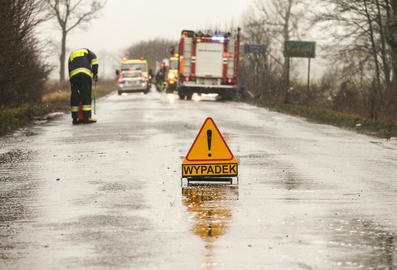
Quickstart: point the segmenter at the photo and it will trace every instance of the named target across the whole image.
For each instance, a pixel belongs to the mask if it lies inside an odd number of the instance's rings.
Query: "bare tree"
[[[264,70],[270,70],[271,62],[277,66],[274,70],[280,70],[280,63],[282,67],[282,72],[279,76],[281,85],[277,87],[282,93],[284,102],[288,102],[288,92],[289,78],[290,62],[288,58],[283,58],[283,46],[285,42],[291,38],[300,38],[299,30],[300,21],[304,5],[303,0],[273,0],[269,1],[257,0],[251,15],[246,21],[244,26],[246,37],[251,42],[264,42],[266,45],[266,55],[262,56],[256,55],[250,57],[252,64],[261,62],[263,56],[265,61],[261,72],[269,73]],[[258,58],[252,63],[253,58]],[[263,87],[270,88],[263,85]],[[265,81],[270,82],[267,79]]]
[[[379,111],[387,101],[383,98],[385,90],[389,88],[391,83],[391,60],[390,47],[387,42],[388,38],[388,32],[386,27],[390,12],[390,4],[388,0],[358,0],[354,1],[346,0],[322,0],[323,5],[322,12],[316,16],[315,22],[325,22],[323,29],[334,38],[328,43],[335,45],[324,46],[334,61],[339,60],[345,71],[344,74],[349,76],[348,80],[358,78],[362,86],[357,89],[368,89],[367,93],[364,93],[364,101],[368,103],[369,112],[372,119],[376,118]]]
[[[263,98],[267,98],[270,90],[269,84],[270,76],[270,66],[269,55],[272,49],[271,46],[274,37],[266,25],[262,25],[262,20],[254,16],[255,12],[251,10],[245,15],[243,38],[247,44],[258,44],[263,45],[265,49],[263,53],[248,53],[244,58],[242,69],[242,77],[241,75],[242,83],[254,94]]]
[[[76,0],[43,0],[47,7],[48,15],[56,21],[61,31],[62,38],[61,39],[60,66],[60,82],[63,82],[65,78],[65,69],[66,51],[67,35],[74,29],[78,27],[82,26],[86,24],[97,17],[98,12],[105,6],[106,0],[94,0],[90,1]]]
[[[375,0],[376,13],[375,17],[376,25],[378,26],[381,45],[381,49],[380,54],[382,62],[384,75],[385,75],[385,82],[388,89],[390,87],[391,79],[391,70],[392,66],[390,64],[390,55],[389,48],[387,42],[387,38],[388,40],[387,34],[388,30],[386,25],[389,20],[389,14],[390,6],[387,0]]]
[[[303,0],[272,0],[269,2],[265,2],[261,1],[257,2],[257,7],[261,15],[264,25],[273,33],[276,44],[280,53],[282,52],[285,41],[289,40],[292,38],[300,38],[299,27],[300,20],[302,17]],[[283,79],[284,101],[288,103],[288,89],[290,78],[289,79],[290,69],[290,58],[284,58],[283,63]]]
[[[389,34],[388,41],[391,48],[392,69],[393,71],[392,80],[392,84],[393,90],[397,92],[397,0],[385,0],[387,4],[388,8],[387,16],[388,20],[387,22],[388,24],[388,32]]]

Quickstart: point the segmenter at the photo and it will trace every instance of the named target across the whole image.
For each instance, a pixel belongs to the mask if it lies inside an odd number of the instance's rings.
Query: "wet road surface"
[[[176,96],[152,92],[147,95],[136,94],[106,97],[97,104],[98,124],[73,126],[68,115],[47,123],[25,129],[0,140],[0,269],[284,269],[397,269],[397,141],[372,138],[329,126],[309,123],[302,119],[284,115],[240,103],[179,101]],[[180,188],[181,163],[206,117],[212,117],[215,121],[232,151],[239,161],[239,187],[218,186]]]

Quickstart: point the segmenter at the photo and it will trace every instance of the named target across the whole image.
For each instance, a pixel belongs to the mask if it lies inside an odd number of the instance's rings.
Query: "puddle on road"
[[[31,176],[23,174],[13,177],[5,176],[6,182],[0,182],[1,186],[9,190],[4,191],[0,191],[0,260],[7,261],[11,261],[23,258],[23,253],[19,251],[22,250],[29,244],[24,241],[19,239],[20,235],[24,233],[27,220],[31,220],[37,216],[37,212],[32,206],[35,202],[37,185],[33,183],[22,184],[31,180]]]
[[[211,264],[211,260],[214,256],[214,242],[220,237],[226,234],[230,226],[232,218],[232,201],[238,200],[239,196],[238,186],[210,185],[212,186],[194,186],[182,188],[183,203],[190,215],[190,220],[192,224],[192,232],[204,241],[207,252],[206,256],[207,265]]]
[[[32,198],[34,195],[34,190],[35,186],[32,184],[28,184],[20,187],[20,188],[6,192],[0,192],[0,228],[6,223],[10,223],[27,219],[32,218],[32,209],[27,205],[32,202]]]
[[[32,181],[32,176],[30,172],[30,168],[25,166],[23,163],[31,159],[32,152],[18,149],[14,149],[0,154],[0,184],[2,185],[2,189],[0,192],[0,227],[4,225],[4,222],[8,222],[20,220],[27,218],[31,214],[28,206],[35,194],[35,189],[37,188],[37,184]]]
[[[11,165],[24,161],[25,161],[30,158],[29,157],[31,153],[27,151],[18,149],[16,149],[3,153],[0,154],[0,165],[3,164]]]
[[[72,269],[81,267],[90,269],[101,268],[111,269],[115,268],[142,269],[142,265],[147,265],[149,261],[154,255],[156,251],[152,249],[150,243],[155,241],[149,219],[138,216],[133,216],[106,214],[94,215],[82,216],[77,220],[73,222],[47,224],[41,225],[40,229],[49,229],[55,231],[61,236],[61,240],[66,242],[65,246],[69,248],[63,251],[64,253],[69,252],[69,256],[62,261],[63,264],[68,265]],[[53,243],[54,248],[58,243]]]
[[[328,229],[332,235],[328,245],[333,250],[338,249],[337,255],[334,260],[338,266],[343,269],[396,269],[397,263],[395,259],[397,255],[397,244],[395,236],[380,225],[370,220],[351,217],[342,217],[342,219],[338,219],[328,224]]]

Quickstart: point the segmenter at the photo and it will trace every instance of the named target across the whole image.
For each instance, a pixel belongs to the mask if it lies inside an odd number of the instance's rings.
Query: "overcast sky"
[[[248,8],[253,0],[171,0],[167,1],[163,0],[108,0],[107,4],[100,14],[98,19],[93,21],[84,29],[76,29],[71,32],[68,37],[67,44],[68,51],[76,48],[87,47],[100,54],[104,51],[112,52],[117,59],[124,49],[139,41],[157,38],[178,39],[182,29],[189,29],[196,30],[199,28],[232,25],[240,25],[243,14]],[[40,29],[40,34],[43,39],[52,39],[56,44],[60,44],[60,32],[57,30],[55,22],[47,24]],[[56,56],[51,62],[56,63]]]
[[[93,22],[87,35],[75,34],[71,40],[71,44],[87,43],[92,42],[89,46],[99,46],[98,49],[103,49],[111,47],[115,47],[120,48],[128,46],[134,42],[146,39],[159,37],[172,38],[178,38],[179,34],[182,29],[195,29],[207,26],[213,26],[229,24],[233,21],[237,23],[240,21],[242,14],[247,8],[251,0],[172,0],[168,1],[162,0],[108,0],[108,4],[103,11],[103,17]]]
[[[108,0],[107,4],[99,14],[98,19],[93,20],[85,29],[77,28],[68,35],[67,46],[69,55],[70,50],[83,47],[89,48],[96,52],[101,63],[100,75],[112,76],[125,49],[137,42],[157,38],[178,39],[181,30],[186,29],[196,30],[204,28],[224,28],[231,25],[241,27],[243,16],[255,0],[129,0]],[[59,47],[61,35],[54,20],[53,21],[42,26],[39,30],[41,39],[53,40]],[[58,74],[57,66],[59,65],[57,53],[52,56],[48,61],[56,67],[51,75],[52,78],[57,78]]]

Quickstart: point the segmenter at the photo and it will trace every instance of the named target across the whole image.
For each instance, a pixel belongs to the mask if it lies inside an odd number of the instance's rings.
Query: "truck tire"
[[[178,95],[180,100],[184,100],[185,97],[183,89],[178,89]]]
[[[229,90],[225,92],[220,95],[221,96],[221,100],[230,101],[234,100],[236,95],[235,96],[235,92],[230,90]]]

